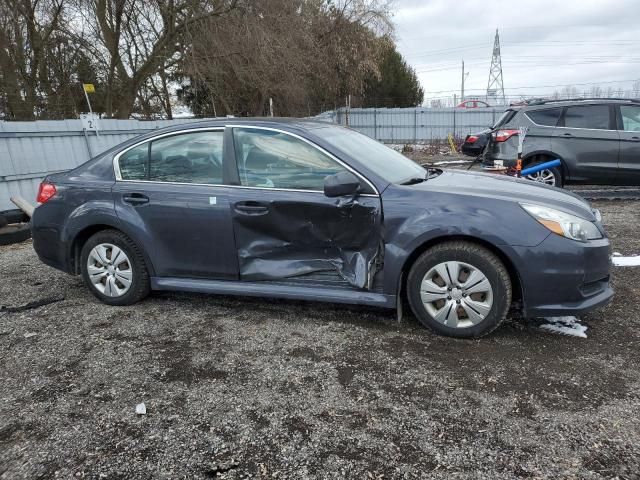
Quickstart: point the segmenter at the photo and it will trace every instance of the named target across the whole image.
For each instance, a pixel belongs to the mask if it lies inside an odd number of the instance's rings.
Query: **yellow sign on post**
[[[83,86],[85,93],[95,93],[95,88],[94,84],[88,83],[90,84],[84,84],[83,82]]]

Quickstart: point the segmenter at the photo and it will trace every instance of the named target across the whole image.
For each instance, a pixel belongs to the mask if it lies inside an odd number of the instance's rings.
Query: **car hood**
[[[426,181],[412,186],[415,190],[436,191],[441,191],[448,194],[457,194],[465,196],[481,196],[513,202],[529,203],[547,206],[592,221],[596,220],[594,213],[588,202],[579,196],[568,191],[524,179],[520,179],[504,175],[444,169],[441,174]]]

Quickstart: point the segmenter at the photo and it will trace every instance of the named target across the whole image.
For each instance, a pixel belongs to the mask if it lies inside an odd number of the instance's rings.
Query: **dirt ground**
[[[135,306],[120,308],[100,304],[83,286],[81,280],[40,264],[29,242],[0,248],[0,305],[16,307],[38,299],[64,298],[48,305],[16,312],[0,310],[0,479],[71,478],[143,479],[150,478],[364,478],[511,478],[640,479],[640,268],[614,268],[615,301],[607,307],[582,318],[589,327],[587,339],[555,335],[512,319],[488,338],[472,341],[439,337],[420,327],[412,317],[398,324],[392,311],[287,301],[160,293]],[[625,254],[640,253],[637,202],[598,202],[615,250]],[[148,414],[136,416],[135,407],[144,401]]]

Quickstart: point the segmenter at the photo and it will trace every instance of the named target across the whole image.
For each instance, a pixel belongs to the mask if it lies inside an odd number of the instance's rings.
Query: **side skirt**
[[[151,289],[156,290],[180,291],[213,294],[282,298],[288,299],[377,306],[387,308],[396,308],[396,296],[388,295],[361,290],[351,289],[347,290],[338,288],[315,286],[299,286],[285,285],[262,282],[221,281],[215,280],[191,279],[166,277],[151,277]]]

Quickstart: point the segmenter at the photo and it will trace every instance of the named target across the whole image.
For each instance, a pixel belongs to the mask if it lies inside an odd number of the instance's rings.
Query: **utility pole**
[[[506,105],[506,100],[503,82],[503,75],[501,61],[500,43],[498,30],[497,28],[495,37],[491,63],[486,98],[489,102],[489,98],[501,100],[503,105]]]
[[[462,58],[462,68],[461,87],[461,102],[464,102],[465,95],[464,90],[465,92],[465,70],[464,61]]]

